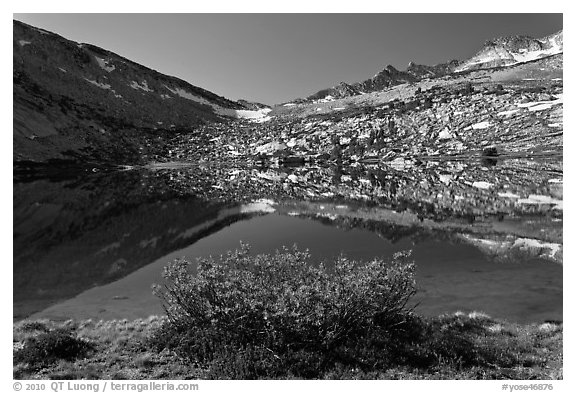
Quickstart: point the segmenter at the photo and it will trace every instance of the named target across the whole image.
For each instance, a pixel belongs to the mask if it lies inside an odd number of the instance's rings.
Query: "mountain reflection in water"
[[[309,248],[314,261],[329,260],[342,253],[351,258],[364,260],[388,255],[399,250],[412,249],[417,271],[419,313],[434,315],[445,312],[475,310],[520,322],[562,319],[562,273],[561,258],[562,213],[555,201],[562,200],[558,190],[557,173],[550,172],[541,182],[526,182],[526,191],[517,185],[509,193],[519,197],[514,199],[497,189],[483,189],[484,183],[497,184],[496,180],[485,177],[461,193],[468,204],[453,210],[438,197],[441,191],[430,185],[445,185],[447,177],[413,185],[409,197],[404,182],[411,180],[411,172],[346,171],[323,168],[302,169],[220,168],[216,171],[197,167],[147,171],[137,170],[93,175],[67,179],[14,179],[14,320],[26,317],[75,318],[132,318],[161,313],[160,301],[151,294],[150,284],[161,281],[161,271],[168,261],[184,255],[192,260],[199,256],[218,255],[239,246],[240,241],[250,243],[253,253],[272,252],[282,247],[297,244],[300,249]],[[544,203],[512,203],[546,192],[551,201]],[[493,199],[501,204],[497,213],[481,208]],[[458,177],[452,173],[450,189],[454,195],[459,190]],[[378,196],[366,192],[377,187],[383,190]],[[421,198],[426,190],[437,199]],[[542,237],[542,228],[546,228],[547,237]]]

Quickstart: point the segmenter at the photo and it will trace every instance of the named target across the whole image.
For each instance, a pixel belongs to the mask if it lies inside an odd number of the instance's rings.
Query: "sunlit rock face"
[[[474,56],[455,69],[457,71],[463,71],[505,66],[526,62],[553,55],[558,54],[563,52],[563,32],[561,31],[540,39],[536,39],[526,36],[517,36],[503,37],[488,41],[480,51]]]

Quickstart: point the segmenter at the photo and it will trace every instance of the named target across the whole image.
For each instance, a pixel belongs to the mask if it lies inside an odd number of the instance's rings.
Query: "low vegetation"
[[[414,265],[409,259],[409,253],[397,253],[388,261],[378,259],[363,264],[340,257],[329,267],[312,263],[309,254],[295,249],[285,249],[273,255],[251,255],[248,246],[217,259],[201,259],[194,265],[185,260],[177,260],[166,267],[163,284],[154,289],[165,305],[166,316],[134,321],[70,321],[63,323],[47,321],[25,321],[14,325],[14,378],[96,379],[373,379],[562,379],[562,324],[548,323],[523,326],[495,320],[481,313],[443,315],[435,318],[417,316],[409,301],[415,292]]]

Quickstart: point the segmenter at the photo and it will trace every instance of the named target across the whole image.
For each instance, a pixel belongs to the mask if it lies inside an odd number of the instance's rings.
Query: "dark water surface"
[[[239,247],[241,241],[250,244],[253,254],[270,253],[285,246],[297,245],[301,249],[309,249],[314,262],[332,260],[341,253],[351,258],[364,260],[388,256],[397,251],[411,249],[416,268],[418,312],[428,315],[459,311],[482,311],[492,316],[520,322],[562,320],[562,265],[544,257],[549,249],[525,250],[503,253],[501,244],[514,244],[547,225],[561,229],[561,219],[540,214],[531,216],[526,220],[510,215],[481,219],[436,220],[417,212],[333,197],[317,200],[291,197],[284,201],[263,191],[245,198],[209,198],[197,189],[209,189],[203,184],[189,192],[175,191],[174,178],[178,174],[129,171],[111,174],[99,174],[68,179],[38,179],[14,182],[14,320],[27,317],[60,319],[79,318],[108,319],[125,318],[129,319],[162,313],[160,301],[152,295],[151,284],[161,282],[161,273],[166,263],[179,257],[216,256]]]

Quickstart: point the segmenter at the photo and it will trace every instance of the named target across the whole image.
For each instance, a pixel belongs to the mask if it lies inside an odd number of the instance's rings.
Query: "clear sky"
[[[243,98],[268,104],[274,104],[305,96],[343,81],[350,83],[368,79],[389,64],[404,70],[410,60],[420,64],[435,64],[453,59],[465,59],[475,54],[486,40],[504,35],[528,35],[539,38],[553,33],[563,28],[562,14],[14,14],[14,19],[54,32],[74,41],[94,44],[163,73],[181,78],[192,84],[234,100]]]

